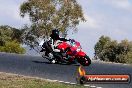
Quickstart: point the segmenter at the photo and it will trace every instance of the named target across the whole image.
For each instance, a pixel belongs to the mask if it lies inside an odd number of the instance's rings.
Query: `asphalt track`
[[[0,53],[0,72],[14,73],[17,74],[29,76],[35,77],[39,77],[47,79],[56,80],[58,80],[63,81],[76,83],[76,72],[78,68],[79,65],[75,64],[71,65],[67,65],[53,64],[48,63],[48,61],[39,56],[34,56],[20,55],[12,54]],[[85,69],[87,72],[87,74],[130,74],[131,78],[132,76],[132,65],[128,65],[118,64],[107,63],[95,61],[93,61],[91,65],[89,67],[85,67]],[[104,88],[132,88],[132,82],[128,83],[130,84],[88,84],[88,85],[101,87]]]

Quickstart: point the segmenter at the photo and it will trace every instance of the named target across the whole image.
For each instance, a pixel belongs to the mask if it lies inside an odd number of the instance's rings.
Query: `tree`
[[[117,56],[115,60],[115,62],[127,63],[128,59],[127,61],[127,55],[130,56],[128,53],[130,53],[132,48],[130,47],[132,47],[130,42],[127,40],[123,40],[118,44],[117,48],[116,52],[117,50]]]
[[[4,52],[15,53],[19,53],[17,54],[23,53],[21,54],[25,53],[24,47],[23,49],[20,45],[21,41],[21,37],[22,31],[15,28],[13,28],[9,26],[5,25],[6,26],[0,26],[0,52]]]
[[[43,36],[49,36],[50,33],[53,28],[60,28],[58,29],[62,31],[62,33],[67,33],[68,29],[73,29],[75,30],[77,25],[78,25],[80,21],[85,21],[82,10],[81,6],[78,4],[76,0],[28,0],[22,4],[20,8],[20,13],[23,18],[26,14],[29,15],[30,19],[30,20],[32,23],[30,30],[30,34],[34,35],[38,37]]]
[[[105,52],[103,53],[105,57],[104,56],[104,60],[114,62],[116,58],[117,52],[116,54],[117,45],[118,45],[117,41],[113,40],[115,41],[110,41],[109,43],[105,45],[105,47],[103,51]]]
[[[21,36],[23,32],[23,31],[9,26],[7,25],[2,25],[4,26],[0,26],[0,42],[1,40],[0,46],[3,42],[4,44],[6,40],[7,41],[10,40],[8,41],[13,40],[17,40],[19,42],[23,42],[21,40]]]
[[[131,51],[129,52],[128,52],[125,58],[127,59],[127,62],[125,63],[131,63],[132,65],[132,51]]]
[[[106,36],[101,36],[99,40],[96,44],[94,50],[95,48],[95,57],[99,59],[104,61],[108,61],[122,63],[132,63],[132,43],[130,40],[130,42],[127,40],[122,40],[122,41],[118,43],[116,40],[112,40],[108,37],[107,36],[105,37]]]
[[[106,36],[107,37],[103,36],[102,36],[98,39],[100,40],[96,43],[94,48],[95,52],[95,58],[98,59],[105,60],[105,54],[104,56],[105,51],[104,50],[107,45],[111,42],[111,39],[110,38]]]
[[[10,27],[9,29],[9,26],[0,26],[0,46],[4,46],[6,41],[8,41],[12,39],[11,36],[13,32]]]

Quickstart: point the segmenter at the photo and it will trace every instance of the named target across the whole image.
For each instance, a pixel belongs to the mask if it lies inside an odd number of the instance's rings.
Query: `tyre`
[[[56,61],[56,62],[61,64],[62,62],[63,64],[63,58],[62,60],[63,56],[60,54],[62,53],[54,52],[53,54]]]
[[[79,63],[84,66],[89,66],[91,64],[91,60],[90,60],[89,56],[85,55],[84,57],[80,58]]]

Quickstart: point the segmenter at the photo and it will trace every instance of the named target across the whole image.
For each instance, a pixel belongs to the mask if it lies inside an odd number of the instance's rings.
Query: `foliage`
[[[24,47],[23,49],[20,45],[21,41],[21,34],[22,34],[21,30],[19,30],[15,28],[13,28],[9,26],[0,26],[0,52],[16,53],[21,54],[19,53],[24,53],[25,52]]]
[[[17,40],[19,42],[23,42],[21,40],[21,36],[23,31],[20,30],[15,28],[9,27],[11,26],[3,25],[5,26],[0,26],[0,45],[1,45],[5,43],[5,41]]]
[[[9,28],[7,29],[8,26],[1,26],[0,29],[0,46],[6,45],[5,44],[5,42],[9,40],[11,40],[11,36],[13,31]]]
[[[14,40],[15,41],[7,41],[5,44],[5,46],[0,46],[0,52],[6,52],[11,53],[24,54],[25,53],[25,49],[20,46],[20,43]]]
[[[101,60],[105,60],[106,59],[105,56],[105,51],[106,47],[110,42],[111,41],[109,37],[101,36],[99,40],[100,41],[96,43],[95,48],[94,46],[96,58],[101,58]]]
[[[28,33],[27,33],[29,38],[29,35],[33,35],[32,37],[33,39],[33,36],[36,36],[37,38],[41,36],[43,37],[45,36],[49,36],[52,29],[57,28],[63,32],[61,33],[67,33],[68,29],[73,29],[75,30],[77,25],[78,25],[80,21],[85,21],[85,17],[84,19],[82,9],[81,7],[77,2],[76,0],[27,0],[21,5],[20,9],[20,13],[23,18],[26,15],[28,15],[30,19],[31,23],[31,27],[29,29]],[[26,35],[25,37],[27,37]]]
[[[128,52],[125,58],[127,59],[127,62],[125,63],[132,63],[132,51],[130,52]]]
[[[115,40],[111,40],[110,38],[106,36],[105,38],[105,36],[101,36],[99,40],[96,44],[94,50],[95,48],[95,58],[98,59],[105,61],[117,62],[122,63],[131,63],[132,61],[132,57],[131,59],[132,55],[132,42],[130,42],[127,40],[123,40],[119,43]]]

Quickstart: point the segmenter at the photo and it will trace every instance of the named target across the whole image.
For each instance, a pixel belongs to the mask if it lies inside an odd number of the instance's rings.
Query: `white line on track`
[[[83,86],[89,87],[91,85],[86,85],[86,84]]]
[[[98,88],[95,86],[89,86],[92,88]]]
[[[95,87],[98,88],[103,88],[101,87]]]
[[[77,83],[70,83],[71,85],[75,85]]]
[[[63,83],[70,84],[70,82],[69,82],[65,82]]]

